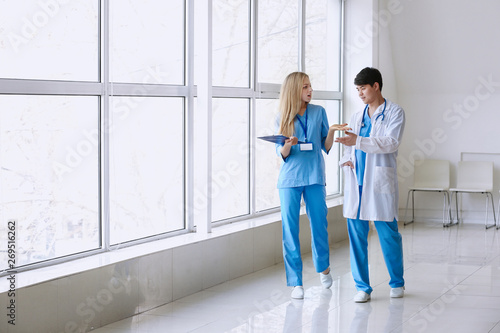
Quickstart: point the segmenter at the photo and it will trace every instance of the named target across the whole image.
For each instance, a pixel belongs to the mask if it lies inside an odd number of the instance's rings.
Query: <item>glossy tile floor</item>
[[[290,288],[285,286],[284,271],[282,264],[227,282],[141,314],[92,331],[100,333],[148,332],[152,333],[177,332],[401,332],[500,332],[500,231],[493,228],[486,231],[482,225],[468,224],[444,228],[439,224],[416,223],[400,228],[404,243],[406,292],[403,299],[390,299],[387,273],[375,230],[370,233],[369,247],[371,283],[374,289],[371,301],[363,304],[352,302],[355,291],[350,271],[348,241],[333,244],[331,250],[331,260],[334,283],[330,291],[320,288],[319,276],[314,271],[309,253],[304,259],[304,278],[305,298],[302,302],[290,299]]]

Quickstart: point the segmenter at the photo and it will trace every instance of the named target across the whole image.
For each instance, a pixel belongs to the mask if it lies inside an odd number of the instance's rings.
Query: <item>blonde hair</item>
[[[281,87],[279,108],[280,112],[280,123],[279,134],[289,137],[292,136],[295,130],[294,125],[294,121],[302,106],[302,94],[303,82],[305,78],[309,78],[308,75],[302,72],[293,72],[288,75]]]

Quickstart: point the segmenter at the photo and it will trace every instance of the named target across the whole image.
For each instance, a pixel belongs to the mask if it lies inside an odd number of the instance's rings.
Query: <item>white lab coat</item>
[[[372,124],[371,132],[369,137],[357,137],[356,146],[344,146],[344,154],[340,162],[340,166],[349,160],[354,164],[354,170],[347,166],[342,167],[345,178],[344,193],[344,217],[356,220],[359,204],[359,187],[356,172],[356,166],[355,149],[360,149],[366,153],[365,171],[364,175],[360,215],[361,220],[392,222],[394,219],[398,220],[398,206],[399,198],[396,157],[402,139],[405,123],[405,116],[404,111],[399,105],[387,100],[384,121],[382,117],[376,118],[382,111],[385,104],[380,105],[371,118]],[[359,135],[363,114],[363,110],[352,115],[349,125],[357,135]]]

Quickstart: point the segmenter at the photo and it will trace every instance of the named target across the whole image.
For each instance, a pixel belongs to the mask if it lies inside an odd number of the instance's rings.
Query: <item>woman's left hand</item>
[[[349,127],[346,126],[349,124],[345,123],[343,124],[334,124],[329,127],[329,131],[334,131],[339,130],[337,131],[342,131],[353,130]]]

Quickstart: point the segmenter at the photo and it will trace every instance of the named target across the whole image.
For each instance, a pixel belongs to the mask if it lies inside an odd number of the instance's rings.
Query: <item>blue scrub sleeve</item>
[[[279,157],[284,161],[282,162],[287,162],[288,157],[292,154],[292,150],[291,150],[289,155],[285,158],[281,153],[280,149],[284,146],[280,144],[275,144],[276,152]]]
[[[289,157],[288,155],[285,159],[282,155],[280,151],[283,146],[284,145],[279,144],[275,144],[275,148],[277,156],[281,158],[285,163],[288,158]],[[277,134],[279,130],[280,124],[280,114],[278,114],[275,120],[275,129],[274,133]]]
[[[321,133],[321,140],[322,150],[327,154],[330,152],[326,150],[325,143],[326,139],[328,135],[329,129],[328,118],[326,112],[326,111],[323,107],[322,110],[322,114]]]

